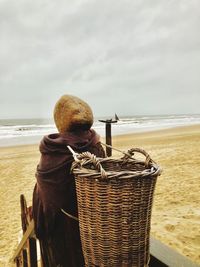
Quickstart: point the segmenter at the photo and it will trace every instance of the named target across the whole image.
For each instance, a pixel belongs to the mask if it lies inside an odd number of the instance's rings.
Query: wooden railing
[[[42,267],[47,267],[49,266],[43,266],[41,259],[38,259],[37,250],[37,243],[36,238],[34,232],[34,222],[30,215],[29,210],[26,205],[26,201],[23,195],[20,196],[21,208],[22,227],[23,233],[23,237],[16,250],[13,256],[12,260],[16,265],[18,267],[38,267],[38,265]],[[178,253],[174,250],[157,240],[151,237],[150,246],[150,253],[151,255],[150,260],[149,267],[200,267],[199,265],[194,263],[187,258]]]
[[[30,223],[28,226],[26,231],[23,236],[23,237],[16,250],[13,256],[13,260],[16,264],[17,267],[21,266],[26,267],[30,266],[31,267],[38,267],[37,250],[36,237],[35,239],[34,232],[34,222],[32,219]]]
[[[37,245],[37,242],[34,231],[34,222],[31,216],[31,212],[30,208],[27,208],[26,200],[25,199],[24,195],[20,195],[21,213],[21,222],[22,226],[23,236],[13,256],[12,261],[14,261],[17,267],[22,267],[20,266],[27,267],[38,267]],[[42,266],[42,264],[39,265]]]

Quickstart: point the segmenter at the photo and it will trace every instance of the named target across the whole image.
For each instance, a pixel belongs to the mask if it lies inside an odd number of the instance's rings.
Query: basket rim
[[[133,158],[125,161],[123,159],[109,158],[99,158],[92,155],[96,158],[95,159],[100,166],[100,168],[99,169],[95,168],[94,169],[86,168],[86,165],[93,164],[92,160],[84,160],[80,162],[73,162],[72,167],[72,171],[74,174],[76,179],[77,178],[81,178],[86,177],[84,178],[101,179],[99,180],[106,179],[124,179],[149,177],[154,177],[160,175],[161,171],[160,167],[154,162],[152,161],[150,162],[148,167],[141,171],[133,171],[129,170],[117,171],[111,171],[107,170],[105,171],[102,166],[103,163],[114,163],[121,164],[126,163],[141,164],[145,165],[145,161],[139,160]],[[105,175],[102,175],[101,167],[103,170]]]

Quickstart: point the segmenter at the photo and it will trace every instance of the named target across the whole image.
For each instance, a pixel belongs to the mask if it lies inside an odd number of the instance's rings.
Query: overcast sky
[[[76,0],[0,0],[0,118],[51,117],[54,104],[62,94],[72,94],[80,97],[89,103],[93,110],[95,116],[106,116],[116,113],[120,116],[124,115],[200,113],[200,0]]]

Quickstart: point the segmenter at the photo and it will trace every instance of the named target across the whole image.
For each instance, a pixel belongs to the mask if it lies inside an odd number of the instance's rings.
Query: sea
[[[55,125],[52,119],[0,119],[0,146],[8,146],[28,144],[36,144],[41,140],[42,136],[57,132]],[[182,126],[200,124],[200,114],[191,114],[189,115],[165,115],[143,116],[124,116],[118,118],[117,122],[112,123],[112,135],[116,135],[132,133],[140,132],[157,130]],[[93,127],[100,136],[105,137],[105,124],[99,120],[110,120],[115,121],[115,118],[109,117],[105,117],[103,118],[96,118],[94,122]]]

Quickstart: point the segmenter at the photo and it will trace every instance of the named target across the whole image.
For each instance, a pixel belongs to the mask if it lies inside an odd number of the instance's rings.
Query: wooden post
[[[111,132],[111,123],[106,122],[106,144],[110,145],[111,147],[112,145],[112,140],[111,135],[112,137]],[[106,147],[106,153],[108,157],[112,155],[112,149],[110,147]]]
[[[105,132],[106,144],[112,146],[112,140],[111,127],[111,123],[115,123],[119,120],[114,120],[110,119],[108,120],[98,120],[101,122],[105,123]],[[108,147],[106,147],[106,153],[108,157],[111,156],[112,156],[112,148]]]

